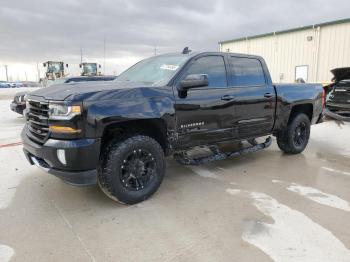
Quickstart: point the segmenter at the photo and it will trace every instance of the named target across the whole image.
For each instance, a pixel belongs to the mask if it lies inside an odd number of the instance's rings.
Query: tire
[[[302,152],[306,147],[308,143],[310,135],[310,120],[308,116],[302,113],[300,113],[293,118],[290,122],[285,130],[280,131],[277,135],[277,143],[280,149],[284,152],[288,154],[297,154]]]
[[[121,141],[112,141],[105,149],[101,158],[98,179],[98,183],[102,191],[109,197],[123,204],[135,204],[145,200],[155,193],[159,187],[163,179],[165,172],[165,165],[166,167],[164,152],[162,148],[157,141],[147,136],[137,135]]]

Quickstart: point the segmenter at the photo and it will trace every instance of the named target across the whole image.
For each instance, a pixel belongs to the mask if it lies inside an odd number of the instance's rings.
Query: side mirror
[[[99,65],[99,68],[101,68],[101,65]]]
[[[46,63],[43,63],[43,67],[46,67]]]
[[[67,69],[68,68],[68,64],[66,64]]]
[[[79,68],[82,68],[82,64],[79,64]]]
[[[189,74],[191,75],[187,75],[186,78],[181,81],[179,86],[180,90],[187,90],[193,88],[204,87],[209,85],[209,81],[207,75],[205,74]]]

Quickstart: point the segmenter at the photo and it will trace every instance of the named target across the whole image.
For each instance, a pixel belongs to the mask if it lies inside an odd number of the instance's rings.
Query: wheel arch
[[[298,114],[303,113],[308,116],[308,117],[311,123],[312,122],[313,114],[313,104],[311,103],[307,103],[303,104],[300,104],[294,105],[291,109],[288,121],[288,123],[295,118]]]
[[[145,135],[150,137],[154,139],[159,143],[166,154],[169,150],[169,143],[167,139],[167,126],[166,122],[162,119],[158,118],[152,118],[148,119],[140,119],[130,120],[119,122],[112,122],[105,126],[102,135],[101,148],[105,147],[112,139],[125,139],[134,135]]]

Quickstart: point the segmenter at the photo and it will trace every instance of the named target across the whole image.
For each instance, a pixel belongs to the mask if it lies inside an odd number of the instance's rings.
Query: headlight
[[[74,116],[82,114],[81,113],[81,107],[78,105],[74,105],[70,106],[62,104],[53,103],[49,103],[49,118],[55,120],[69,120],[73,118]]]

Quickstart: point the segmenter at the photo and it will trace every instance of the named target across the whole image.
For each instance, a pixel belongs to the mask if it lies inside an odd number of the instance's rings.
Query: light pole
[[[8,65],[4,65],[6,74],[6,80],[8,83]]]
[[[38,80],[36,81],[40,82],[40,75],[39,64],[37,61],[37,76]]]
[[[106,66],[106,39],[104,36],[104,60],[103,73],[105,76]]]

